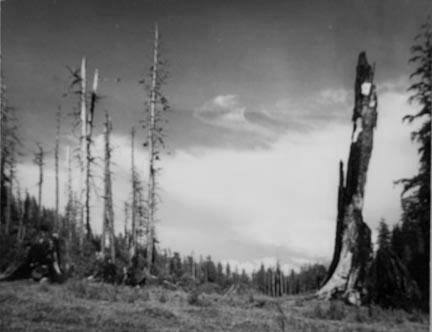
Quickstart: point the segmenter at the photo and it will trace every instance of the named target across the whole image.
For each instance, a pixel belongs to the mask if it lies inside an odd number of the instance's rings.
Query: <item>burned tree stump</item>
[[[330,265],[326,282],[318,292],[318,296],[327,299],[339,297],[352,304],[361,304],[365,289],[366,268],[371,258],[371,231],[363,219],[362,213],[367,172],[373,146],[373,134],[377,118],[377,105],[376,88],[373,82],[374,68],[367,61],[366,55],[363,51],[359,56],[356,72],[355,89],[355,104],[353,114],[353,131],[347,170],[345,182],[344,175],[343,162],[340,162],[340,172],[336,234],[333,258]]]

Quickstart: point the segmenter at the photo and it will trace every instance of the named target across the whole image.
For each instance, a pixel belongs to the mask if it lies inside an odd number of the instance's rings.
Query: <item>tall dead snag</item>
[[[97,69],[95,70],[94,75],[92,91],[90,97],[90,106],[88,111],[87,108],[87,91],[86,68],[86,59],[82,58],[79,80],[80,80],[80,109],[81,135],[80,139],[81,149],[81,207],[82,210],[80,216],[80,243],[82,246],[84,229],[85,226],[87,238],[91,238],[92,234],[90,222],[90,191],[91,165],[93,161],[91,153],[92,135],[94,114],[97,98],[97,91],[99,78]]]
[[[99,78],[99,74],[96,68],[93,77],[93,82],[92,91],[90,97],[90,106],[87,119],[87,133],[85,141],[86,141],[86,158],[85,167],[86,165],[85,174],[85,186],[86,190],[85,195],[85,207],[84,211],[86,231],[87,238],[92,238],[92,232],[90,222],[90,189],[91,169],[91,165],[93,161],[93,158],[91,154],[92,135],[94,122],[94,115],[96,103],[97,99],[98,99],[97,94],[98,84]]]
[[[374,74],[374,68],[368,64],[366,54],[363,52],[359,54],[355,86],[355,103],[353,115],[353,130],[345,185],[344,180],[343,163],[340,164],[340,173],[338,207],[335,248],[332,262],[330,266],[327,281],[318,292],[319,296],[324,298],[341,297],[352,304],[361,304],[365,289],[365,280],[366,268],[371,258],[371,231],[363,219],[362,213],[367,172],[373,146],[373,134],[377,118],[377,103],[376,88],[373,82]]]
[[[150,116],[148,144],[149,144],[149,168],[148,191],[148,214],[147,237],[147,264],[150,270],[151,269],[155,231],[154,227],[155,197],[155,169],[154,165],[155,155],[155,141],[154,139],[156,127],[155,129],[156,93],[156,85],[158,65],[158,41],[159,43],[158,27],[156,23],[155,27],[154,50],[152,72],[152,77],[150,101]]]
[[[131,239],[130,248],[131,258],[136,254],[137,244],[137,236],[136,232],[137,228],[136,222],[137,222],[136,218],[137,208],[137,189],[138,185],[137,181],[138,181],[136,172],[135,167],[135,130],[133,127],[131,130],[131,177],[132,193],[131,216]]]
[[[87,213],[85,200],[87,196],[88,188],[86,185],[87,183],[87,175],[86,170],[88,170],[87,163],[86,165],[88,159],[87,154],[86,143],[88,119],[87,111],[86,94],[86,57],[82,58],[79,79],[80,77],[80,121],[81,125],[80,148],[80,178],[81,182],[80,199],[80,209],[78,231],[79,235],[79,245],[82,250],[83,245],[84,235],[84,224],[87,217]]]
[[[54,153],[55,161],[55,212],[55,227],[58,231],[60,229],[59,220],[59,147],[60,133],[61,115],[61,111],[60,107],[59,107],[56,114],[56,121],[57,119],[56,127],[56,134],[55,149]]]
[[[44,155],[44,151],[42,145],[38,143],[37,144],[38,150],[39,151],[35,152],[33,161],[38,168],[39,170],[38,192],[38,219],[37,224],[39,228],[41,220],[42,214],[42,199],[43,177]]]
[[[127,201],[125,201],[124,204],[124,235],[125,241],[128,246],[129,243],[129,232],[128,228],[129,220],[129,205]]]
[[[147,119],[145,121],[148,131],[147,141],[145,145],[147,145],[149,150],[147,205],[147,226],[146,247],[147,267],[151,270],[154,255],[155,239],[155,214],[157,206],[156,185],[157,187],[156,175],[157,169],[155,164],[160,158],[160,151],[164,146],[163,123],[164,120],[162,115],[163,111],[169,111],[168,103],[162,92],[162,88],[167,76],[162,67],[164,62],[160,59],[159,48],[159,36],[158,25],[155,23],[155,31],[153,51],[153,63],[151,69],[151,83],[148,88],[149,92],[149,101],[146,110]]]
[[[104,200],[103,219],[101,243],[101,248],[103,257],[105,256],[105,252],[107,247],[107,242],[109,243],[110,257],[112,262],[114,263],[115,259],[114,216],[113,210],[112,191],[111,172],[110,168],[111,160],[110,134],[112,129],[111,119],[106,111],[106,117],[104,133],[105,139],[105,155],[104,184]]]
[[[67,170],[67,182],[66,189],[67,193],[66,218],[65,222],[62,227],[66,230],[68,240],[71,241],[72,239],[72,233],[73,225],[75,225],[74,214],[73,212],[74,208],[74,202],[72,184],[72,161],[70,149],[70,146],[67,146],[66,150]]]

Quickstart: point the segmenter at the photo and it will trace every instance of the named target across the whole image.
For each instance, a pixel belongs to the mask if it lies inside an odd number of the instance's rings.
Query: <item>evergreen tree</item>
[[[381,219],[378,229],[378,250],[383,249],[389,249],[391,246],[391,236],[389,228],[384,219]]]
[[[403,179],[399,181],[403,185],[402,204],[403,209],[402,222],[402,229],[404,236],[403,251],[400,256],[417,283],[423,295],[423,305],[426,309],[429,304],[429,278],[430,242],[430,202],[431,134],[432,90],[432,24],[430,16],[426,23],[422,25],[419,33],[415,38],[415,44],[411,48],[412,57],[408,61],[416,66],[415,70],[410,76],[412,83],[408,90],[411,94],[409,101],[419,107],[418,113],[406,115],[403,119],[410,123],[415,122],[420,126],[412,132],[412,140],[418,144],[419,164],[418,174],[411,178]]]

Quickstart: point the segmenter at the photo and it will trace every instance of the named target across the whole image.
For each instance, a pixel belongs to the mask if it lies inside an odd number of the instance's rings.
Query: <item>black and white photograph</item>
[[[240,331],[300,331],[388,331],[405,332],[430,330],[430,271],[432,63],[432,0],[0,0],[0,331]]]

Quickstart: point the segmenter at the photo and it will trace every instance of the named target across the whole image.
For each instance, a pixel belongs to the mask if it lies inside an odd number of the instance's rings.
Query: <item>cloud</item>
[[[246,114],[246,106],[243,105],[237,95],[228,94],[226,95],[219,95],[210,100],[205,103],[195,111],[195,116],[205,123],[215,126],[240,132],[248,132],[260,135],[265,139],[270,139],[274,136],[270,130],[264,126],[249,120]]]
[[[346,89],[340,88],[333,89],[329,88],[321,91],[320,90],[318,102],[319,102],[323,104],[344,104],[348,101],[349,93]]]
[[[350,99],[352,99],[352,94],[343,88],[326,88],[306,98],[282,98],[278,100],[272,105],[268,106],[262,111],[267,115],[285,124],[287,128],[295,127],[299,130],[304,131],[319,130],[325,126],[332,125],[336,122],[341,123],[349,121],[351,114]]]
[[[224,127],[233,128],[246,125],[247,121],[244,115],[246,107],[240,104],[238,96],[234,95],[218,95],[211,100],[206,102],[201,107],[197,109],[195,113],[198,118],[205,122]]]
[[[196,146],[193,150],[179,147],[172,155],[163,155],[161,162],[162,171],[159,178],[161,202],[158,214],[157,232],[162,246],[188,254],[193,251],[204,256],[210,254],[214,259],[228,261],[248,270],[256,268],[260,261],[279,261],[285,269],[296,268],[308,262],[328,262],[331,257],[334,240],[339,159],[347,160],[351,131],[348,109],[347,122],[315,119],[326,124],[309,131],[286,131],[280,134],[264,149],[251,148],[239,150],[231,146]],[[390,224],[398,222],[401,210],[399,200],[400,188],[393,185],[393,180],[414,174],[417,167],[416,147],[410,142],[409,135],[411,128],[401,121],[402,115],[412,112],[411,108],[406,102],[407,94],[396,91],[386,91],[379,94],[378,122],[366,188],[364,218],[375,234],[379,219],[384,216]],[[113,157],[115,221],[117,232],[123,229],[123,202],[128,199],[130,191],[130,137],[113,133]],[[28,188],[33,195],[37,193],[35,176],[37,169],[33,164],[20,164],[18,171],[22,188]],[[44,195],[44,205],[54,206],[54,180],[52,159],[47,159],[46,164]],[[242,114],[247,118],[237,97],[227,96],[213,99],[212,104],[231,114]],[[102,199],[92,192],[92,223],[95,230],[100,232],[102,217]],[[145,179],[147,170],[147,152],[137,144],[136,163],[140,175]],[[64,187],[66,176],[66,162],[61,158],[61,205],[65,204]],[[99,134],[95,139],[94,151],[98,157],[103,157],[103,138]],[[78,189],[79,182],[78,169],[74,166],[74,188]],[[237,123],[233,118],[222,116],[224,122]],[[94,169],[95,173],[102,174],[100,167]],[[96,183],[101,189],[101,179],[97,178]]]

